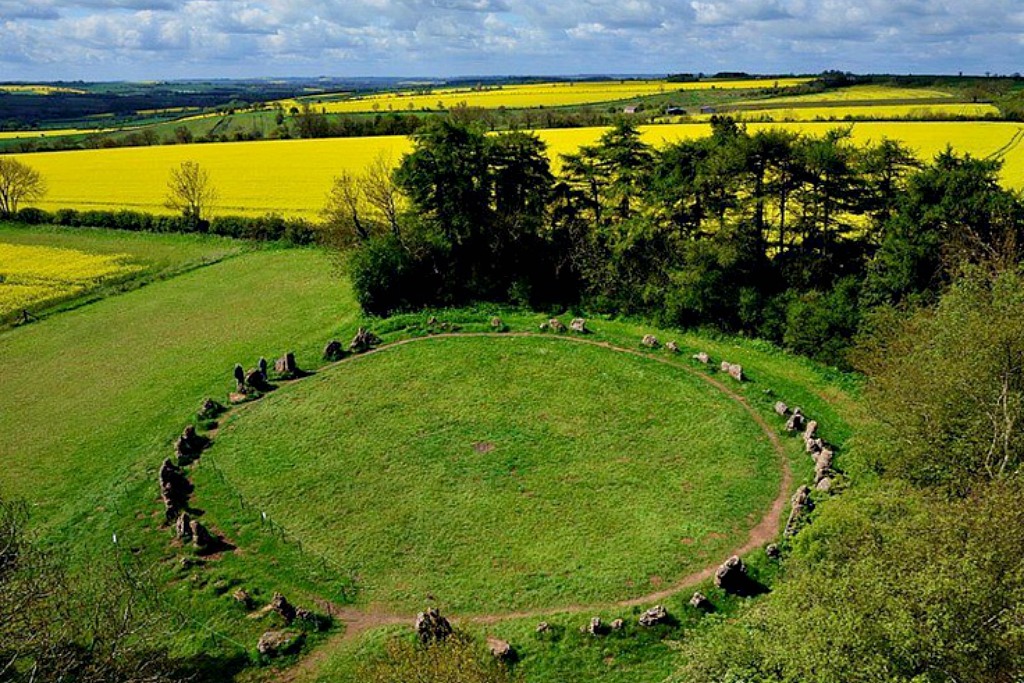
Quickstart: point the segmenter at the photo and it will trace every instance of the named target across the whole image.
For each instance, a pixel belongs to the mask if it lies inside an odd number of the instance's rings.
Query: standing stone
[[[198,458],[202,451],[207,447],[209,440],[197,434],[194,426],[190,425],[185,427],[182,433],[175,442],[175,451],[179,464],[184,465],[189,464]]]
[[[269,605],[270,609],[278,614],[284,619],[286,623],[290,624],[296,619],[296,608],[287,599],[284,595],[279,592],[275,592]]]
[[[268,378],[268,363],[265,357],[260,357],[260,358],[257,364],[257,369],[263,374],[264,378]]]
[[[570,324],[570,328],[575,332],[581,334],[587,334],[591,331],[587,327],[585,319],[581,318],[574,318]]]
[[[713,605],[704,594],[698,591],[694,593],[688,603],[693,607],[702,611],[707,612],[711,611]]]
[[[662,605],[658,604],[645,611],[639,618],[638,622],[641,627],[651,627],[669,622],[669,614],[666,608]]]
[[[642,338],[641,342],[643,346],[654,349],[660,347],[660,342],[655,336],[651,334],[647,334]]]
[[[741,559],[737,556],[732,556],[723,563],[716,571],[714,581],[715,585],[728,593],[742,593],[747,581],[747,570]]]
[[[233,599],[239,603],[248,611],[252,609],[253,605],[253,600],[250,594],[242,588],[238,588],[232,595]]]
[[[192,541],[195,548],[200,552],[207,552],[216,546],[216,538],[197,520],[191,520],[190,527],[192,534]]]
[[[487,638],[487,646],[492,656],[501,661],[508,661],[514,658],[514,652],[509,642],[489,635]]]
[[[803,516],[813,509],[813,505],[810,499],[810,488],[803,484],[791,498],[791,512],[786,525],[784,535],[788,537],[795,534]]]
[[[491,328],[496,331],[500,331],[500,330],[504,329],[504,323],[500,317],[493,317],[490,322]]]
[[[789,409],[787,405],[781,401],[775,402],[774,410],[779,416],[784,417],[789,414]]]
[[[236,387],[237,393],[245,393],[246,389],[245,382],[245,371],[241,364],[236,364],[233,371],[233,375],[236,382]]]
[[[817,458],[817,454],[823,450],[825,443],[821,438],[805,438],[804,440],[805,444],[805,451],[813,457]]]
[[[693,355],[693,359],[705,365],[710,363],[710,357],[707,353],[703,351]]]
[[[805,425],[805,418],[800,408],[798,407],[793,409],[792,414],[788,420],[785,427],[788,432],[799,432],[803,430]]]
[[[623,619],[617,618],[611,622],[610,627],[611,631],[620,631],[624,629],[625,623]]]
[[[547,622],[541,621],[537,626],[535,630],[536,633],[541,634],[549,632],[551,627]]]
[[[781,552],[777,544],[771,542],[765,549],[766,556],[770,559],[777,559],[781,556]]]
[[[226,410],[225,406],[218,402],[210,398],[205,398],[196,414],[197,419],[204,421],[211,420],[217,417]]]
[[[817,438],[818,421],[811,420],[806,423],[804,431],[804,437],[805,441]]]
[[[323,351],[323,359],[330,362],[335,362],[341,360],[344,356],[345,352],[342,343],[337,340],[331,340],[325,347]]]
[[[175,524],[175,537],[183,543],[188,543],[192,541],[191,519],[188,513],[182,513],[178,518]]]
[[[833,451],[829,449],[823,449],[815,456],[815,484],[817,484],[827,477],[832,468],[833,456]]]
[[[664,346],[670,353],[677,354],[681,351],[678,345],[675,341],[670,341]]]
[[[186,507],[189,496],[192,491],[192,485],[184,475],[183,471],[172,463],[170,459],[165,459],[158,473],[158,479],[160,487],[161,497],[164,503],[167,522],[173,521],[177,516],[178,511]]]
[[[300,645],[304,637],[304,634],[296,631],[285,630],[283,631],[266,631],[260,638],[257,644],[257,649],[260,654],[270,657],[274,657],[290,653]]]
[[[375,335],[364,327],[360,327],[350,344],[350,350],[356,353],[361,353],[369,350],[374,346],[380,344],[381,340]]]
[[[278,376],[285,377],[295,377],[299,372],[294,354],[290,351],[275,361],[275,372]]]
[[[832,479],[827,476],[818,481],[815,487],[817,491],[827,493],[829,492],[832,486]]]
[[[247,393],[251,391],[262,393],[269,391],[271,387],[267,381],[266,376],[257,368],[248,371],[245,375],[244,385],[246,390],[242,393]]]
[[[728,373],[734,380],[741,382],[745,379],[741,365],[731,363],[723,360],[720,365],[721,372]]]
[[[442,641],[449,637],[453,631],[450,623],[446,618],[442,616],[436,608],[430,608],[418,614],[415,621],[414,628],[421,642],[425,643]]]
[[[587,625],[581,629],[583,632],[595,636],[602,635],[606,629],[600,617],[592,617]]]
[[[566,331],[566,326],[557,318],[551,318],[548,322],[548,328],[553,332],[558,333],[562,333]]]

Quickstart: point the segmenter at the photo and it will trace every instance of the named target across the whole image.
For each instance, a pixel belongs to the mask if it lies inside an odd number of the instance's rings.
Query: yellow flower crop
[[[120,278],[142,270],[142,266],[126,262],[129,256],[122,254],[106,255],[92,254],[70,249],[0,243],[0,317],[43,303],[70,298],[112,279]]]
[[[413,145],[406,137],[371,137],[181,145],[38,153],[18,157],[41,172],[48,184],[48,195],[35,205],[52,211],[61,207],[114,210],[124,208],[163,213],[168,172],[185,160],[195,160],[207,169],[220,197],[214,214],[260,215],[271,211],[286,216],[316,218],[335,177],[343,171],[359,174],[380,154],[388,155],[395,164]],[[770,125],[818,135],[839,125],[852,125],[855,142],[890,138],[902,141],[926,160],[948,146],[978,157],[998,156],[1004,160],[1003,180],[1009,187],[1024,188],[1024,149],[1019,145],[1021,124],[1006,122],[898,122],[823,123],[801,122],[774,124],[747,124],[751,132]],[[548,143],[551,159],[576,150],[583,144],[595,144],[603,130],[599,128],[539,130],[540,137]],[[711,127],[706,123],[649,126],[644,129],[644,139],[658,147],[680,139],[707,136]]]

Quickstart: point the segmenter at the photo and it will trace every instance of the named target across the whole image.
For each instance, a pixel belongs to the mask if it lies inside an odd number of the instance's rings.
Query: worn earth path
[[[523,332],[495,332],[461,333],[456,332],[409,338],[382,345],[360,354],[347,357],[324,367],[321,372],[336,366],[414,343],[427,343],[436,339],[475,337],[507,338],[512,337],[533,337],[594,346],[650,360],[685,370],[711,385],[731,400],[737,402],[762,429],[778,456],[782,475],[778,495],[765,515],[751,530],[745,543],[731,551],[729,555],[744,555],[773,540],[777,535],[793,481],[792,474],[779,433],[750,404],[745,397],[717,379],[698,369],[672,358],[655,356],[645,352],[583,337]],[[324,643],[297,664],[280,672],[275,679],[278,683],[291,683],[307,680],[314,674],[329,654],[363,633],[377,628],[411,623],[411,616],[368,607],[328,605],[333,618],[345,626],[344,630]],[[596,604],[575,604],[531,610],[460,616],[450,615],[452,622],[487,625],[509,620],[606,610],[610,608],[626,608],[659,602],[712,577],[717,567],[716,563],[679,579],[669,586],[659,591],[612,603]],[[249,404],[243,403],[231,409],[226,417],[243,410]],[[301,378],[291,382],[302,382]]]

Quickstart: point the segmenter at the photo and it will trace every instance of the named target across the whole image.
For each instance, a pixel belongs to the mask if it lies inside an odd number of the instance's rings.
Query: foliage
[[[1024,278],[1017,269],[991,274],[973,268],[944,295],[934,309],[924,309],[907,315],[894,311],[881,311],[873,318],[873,335],[866,336],[856,356],[857,364],[869,375],[868,396],[880,423],[878,430],[865,437],[865,446],[882,470],[922,485],[940,485],[962,493],[977,481],[1012,478],[1024,462]]]
[[[0,217],[8,218],[17,213],[21,203],[40,199],[46,194],[46,183],[40,172],[18,159],[0,156]]]
[[[786,559],[786,578],[765,601],[755,604],[737,623],[723,624],[686,649],[687,663],[674,680],[756,681],[827,681],[928,683],[1014,681],[1024,663],[1024,574],[1005,560],[1024,552],[1024,514],[1019,504],[1020,482],[1014,480],[979,487],[969,499],[951,501],[941,496],[925,495],[894,483],[834,500],[795,541],[792,554]]]
[[[164,647],[165,634],[151,589],[134,568],[106,561],[100,570],[74,576],[66,571],[66,562],[57,554],[43,550],[25,533],[28,519],[26,506],[0,498],[0,679],[11,683],[72,680],[84,683],[167,683],[188,680],[183,666],[172,660]]]
[[[171,170],[167,185],[167,196],[165,204],[167,208],[181,213],[186,221],[198,225],[202,224],[209,214],[218,197],[218,192],[211,182],[209,172],[197,162],[189,160],[181,163],[179,167]]]

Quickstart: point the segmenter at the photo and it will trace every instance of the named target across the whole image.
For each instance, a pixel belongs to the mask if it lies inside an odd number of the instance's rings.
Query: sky
[[[745,71],[753,73],[816,73],[829,68],[862,73],[1010,73],[1024,69],[1024,0],[0,0],[0,80],[145,80],[178,78],[544,75]]]

